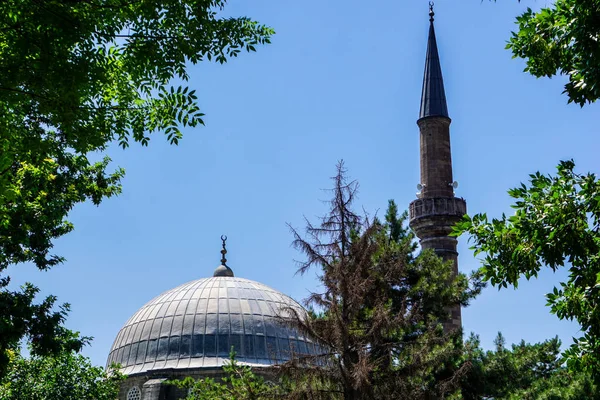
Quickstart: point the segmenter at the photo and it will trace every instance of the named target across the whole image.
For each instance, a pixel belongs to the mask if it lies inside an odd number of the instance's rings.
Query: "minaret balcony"
[[[419,238],[431,236],[443,236],[447,235],[451,232],[452,228],[467,212],[465,199],[453,197],[428,197],[415,200],[411,202],[409,207],[410,225]]]

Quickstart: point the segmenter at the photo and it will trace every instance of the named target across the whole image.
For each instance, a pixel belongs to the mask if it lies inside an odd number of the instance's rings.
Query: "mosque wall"
[[[122,383],[120,388],[118,400],[179,400],[184,399],[187,395],[187,389],[178,387],[169,383],[170,380],[182,380],[188,376],[196,380],[207,378],[212,378],[218,381],[225,376],[221,367],[217,368],[203,369],[194,369],[153,371],[148,373],[137,375],[127,377]],[[273,380],[275,376],[275,371],[268,367],[253,367],[252,371],[257,375],[261,376],[267,380]]]

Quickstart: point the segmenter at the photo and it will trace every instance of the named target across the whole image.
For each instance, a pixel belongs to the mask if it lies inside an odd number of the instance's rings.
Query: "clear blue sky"
[[[57,242],[56,251],[69,261],[45,273],[23,264],[9,269],[15,285],[29,280],[73,306],[67,326],[96,338],[84,353],[103,366],[117,331],[138,308],[155,296],[182,283],[211,275],[220,258],[220,234],[228,234],[229,262],[237,276],[257,280],[301,300],[317,287],[313,274],[294,276],[298,254],[290,245],[292,239],[285,222],[301,228],[303,215],[313,220],[325,211],[323,187],[328,189],[337,159],[345,159],[350,175],[360,181],[361,189],[357,204],[372,212],[385,209],[388,199],[395,199],[403,209],[414,199],[419,176],[417,119],[428,28],[427,1],[382,0],[375,3],[351,0],[313,1],[233,0],[226,10],[231,15],[248,15],[277,29],[272,44],[223,65],[205,64],[192,67],[190,86],[197,90],[206,116],[206,127],[186,130],[180,146],[168,146],[164,137],[156,135],[148,148],[109,149],[115,165],[126,168],[123,194],[96,207],[88,204],[79,206],[70,215],[77,229]],[[523,73],[524,61],[514,60],[504,47],[517,16],[528,6],[539,7],[546,2],[504,0],[494,3],[478,0],[462,1],[436,1],[436,29],[450,116],[454,175],[461,185],[456,193],[466,199],[469,212],[510,213],[508,190],[538,170],[549,174],[560,159],[574,158],[580,171],[598,171],[598,104],[581,108],[568,104],[562,90],[564,79],[536,79]],[[545,306],[544,294],[567,275],[543,273],[537,281],[524,282],[517,291],[489,288],[463,312],[464,330],[479,333],[484,347],[490,347],[497,332],[502,330],[508,341],[540,341],[558,334],[566,343],[579,330],[574,324],[557,320]],[[460,243],[460,269],[466,273],[480,266],[463,239]]]

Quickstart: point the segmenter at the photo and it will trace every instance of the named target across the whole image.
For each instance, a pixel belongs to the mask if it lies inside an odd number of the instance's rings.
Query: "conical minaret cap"
[[[426,59],[423,82],[420,112],[419,118],[423,118],[435,116],[439,116],[449,118],[441,68],[437,46],[434,25],[434,19],[433,4],[430,2],[430,24],[427,49]]]

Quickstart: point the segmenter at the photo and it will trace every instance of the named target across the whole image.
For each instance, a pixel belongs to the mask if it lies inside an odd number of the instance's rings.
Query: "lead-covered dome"
[[[316,354],[313,343],[295,330],[283,325],[277,316],[283,316],[288,306],[304,314],[304,309],[293,299],[263,284],[246,279],[221,274],[221,275],[189,282],[166,292],[151,300],[132,316],[119,332],[110,351],[107,364],[121,364],[123,373],[129,375],[164,369],[213,368],[222,366],[228,358],[232,346],[237,353],[236,360],[243,364],[259,366],[268,366],[289,360],[291,354]]]

